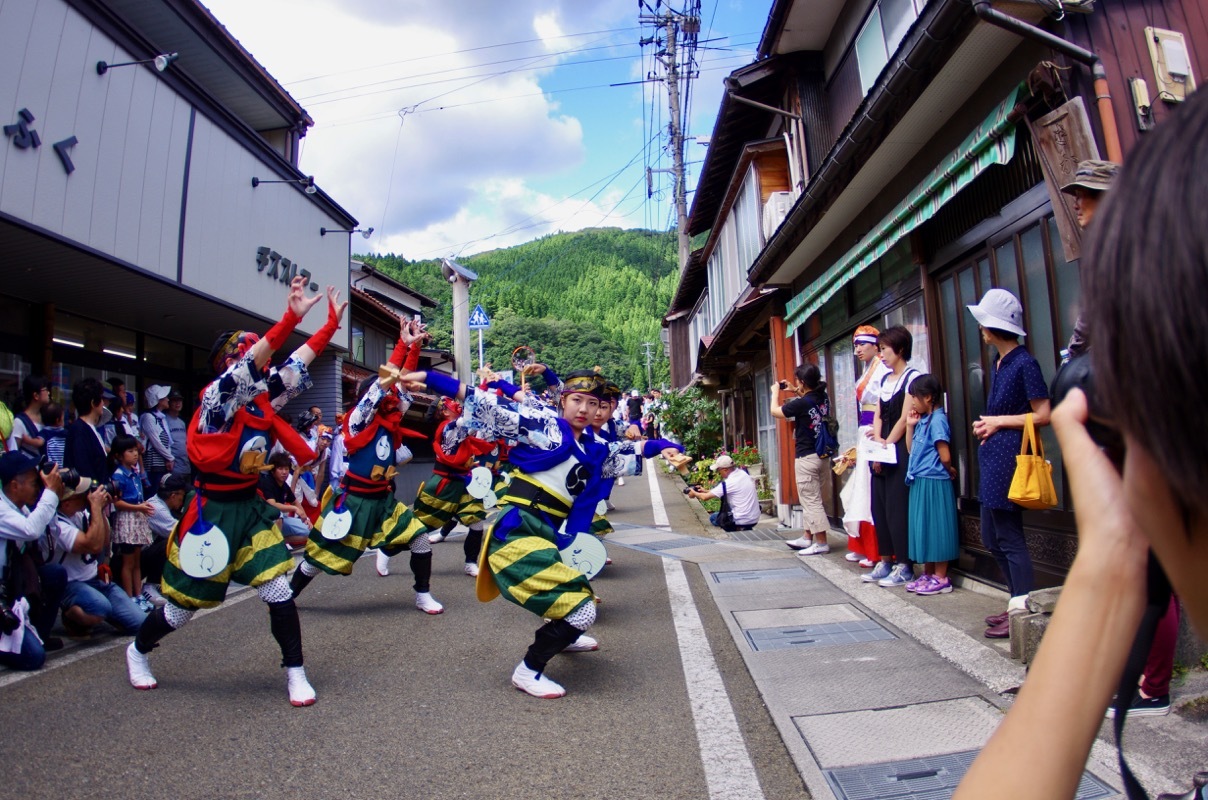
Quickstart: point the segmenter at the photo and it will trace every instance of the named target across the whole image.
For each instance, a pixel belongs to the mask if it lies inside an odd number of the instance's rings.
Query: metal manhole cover
[[[766,580],[796,580],[801,579],[808,580],[814,578],[814,574],[797,567],[768,569],[712,572],[712,576],[716,584]]]
[[[969,751],[867,765],[822,770],[831,788],[839,800],[947,800],[952,794],[979,751]],[[1075,796],[1076,800],[1096,800],[1115,796],[1117,792],[1089,772],[1084,772]]]
[[[741,541],[785,541],[781,533],[774,528],[757,528],[747,531],[732,531],[727,534],[732,540]]]
[[[794,647],[845,645],[897,639],[893,634],[871,619],[744,630],[744,634],[752,648],[757,651],[764,651]]]

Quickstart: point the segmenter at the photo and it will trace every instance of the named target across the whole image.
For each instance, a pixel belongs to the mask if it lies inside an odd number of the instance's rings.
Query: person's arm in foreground
[[[1052,416],[1068,473],[1081,543],[1044,639],[1016,702],[959,785],[953,800],[1073,798],[1095,737],[1122,672],[1145,606],[1147,550],[1146,539],[1133,520],[1119,473],[1089,437],[1084,426],[1087,416],[1085,395],[1074,390]]]

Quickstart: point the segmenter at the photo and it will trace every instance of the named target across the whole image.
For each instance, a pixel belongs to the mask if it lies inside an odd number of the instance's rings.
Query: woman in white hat
[[[996,288],[988,291],[977,305],[967,306],[979,324],[983,341],[995,349],[997,355],[990,372],[990,388],[984,412],[973,424],[973,430],[980,442],[978,456],[980,473],[978,495],[981,506],[981,534],[984,543],[1003,572],[1011,598],[1026,596],[1034,587],[1033,567],[1023,534],[1022,509],[1007,498],[1021,444],[1026,415],[1032,412],[1036,426],[1048,425],[1050,409],[1048,388],[1036,359],[1021,345],[1020,338],[1027,335],[1023,327],[1023,310],[1019,300],[1007,290]],[[1009,612],[987,617],[986,638],[1007,638],[1009,634]]]

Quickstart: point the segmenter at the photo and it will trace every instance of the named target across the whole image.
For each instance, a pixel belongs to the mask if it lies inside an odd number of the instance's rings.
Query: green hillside
[[[499,368],[510,368],[510,352],[519,345],[532,346],[541,361],[551,364],[559,373],[597,366],[624,388],[647,389],[646,342],[653,342],[651,368],[655,387],[666,383],[670,373],[659,337],[660,321],[670,302],[677,280],[675,234],[642,230],[590,229],[583,231],[553,234],[521,245],[457,259],[480,277],[471,287],[471,304],[481,304],[492,320],[491,328],[483,333],[487,361]],[[436,346],[451,349],[451,287],[441,275],[439,260],[413,262],[395,255],[357,257],[439,302],[439,307],[426,313]],[[477,367],[477,333],[471,339],[472,360]]]

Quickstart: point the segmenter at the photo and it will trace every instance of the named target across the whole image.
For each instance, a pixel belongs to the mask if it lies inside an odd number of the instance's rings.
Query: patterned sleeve
[[[385,394],[378,382],[374,381],[349,414],[348,420],[349,432],[354,436],[360,433],[371,423],[378,408]],[[404,415],[413,403],[413,398],[407,391],[401,391],[399,407]]]
[[[466,432],[456,441],[460,441],[470,434],[486,440],[509,439],[542,450],[553,450],[561,444],[562,434],[557,422],[557,415],[552,408],[543,405],[529,404],[520,405],[511,400],[499,397],[495,392],[475,389],[472,395],[467,395],[462,416],[446,428],[446,438],[451,427]]]
[[[204,389],[200,401],[201,405],[198,430],[202,433],[220,432],[228,428],[237,410],[245,405],[267,388],[264,376],[256,366],[250,353],[232,365],[221,375]]]
[[[1034,358],[1030,358],[1022,367],[1024,386],[1028,400],[1048,399],[1050,397],[1045,379],[1038,363]]]
[[[604,478],[612,478],[642,474],[643,460],[641,452],[642,441],[622,440],[608,443],[610,454],[603,464],[601,473]]]
[[[267,377],[267,390],[274,410],[280,411],[288,402],[298,396],[313,385],[306,364],[292,354],[280,367],[270,368]]]

